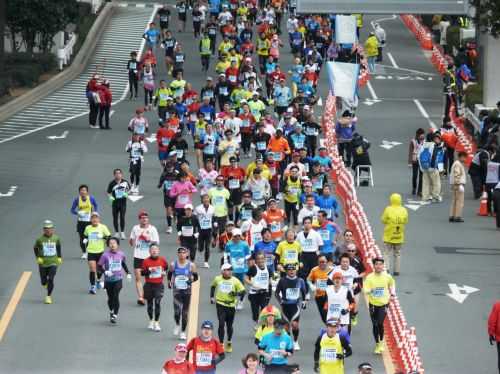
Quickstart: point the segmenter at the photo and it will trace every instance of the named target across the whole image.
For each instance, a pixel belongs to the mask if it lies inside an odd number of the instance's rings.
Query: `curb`
[[[113,3],[107,3],[95,21],[78,53],[69,67],[62,72],[56,75],[50,79],[24,94],[0,107],[0,122],[4,121],[18,112],[35,103],[46,96],[62,87],[67,83],[76,78],[83,72],[89,61],[96,47],[99,40],[99,34],[101,34],[111,18],[114,12],[115,7]]]

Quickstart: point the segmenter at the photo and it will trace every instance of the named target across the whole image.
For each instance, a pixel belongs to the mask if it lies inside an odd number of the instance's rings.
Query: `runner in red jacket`
[[[498,365],[498,369],[500,374],[500,300],[497,300],[493,306],[488,319],[488,332],[490,344],[493,345],[495,341],[497,345]]]
[[[186,344],[180,343],[175,346],[175,355],[174,359],[169,360],[164,363],[163,367],[162,374],[195,374],[193,363],[192,365],[186,358],[187,354],[187,349]]]

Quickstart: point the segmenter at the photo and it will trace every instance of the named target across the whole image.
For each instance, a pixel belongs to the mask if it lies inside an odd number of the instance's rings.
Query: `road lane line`
[[[384,350],[382,354],[382,359],[385,369],[385,373],[388,374],[394,374],[395,372],[395,367],[388,349],[388,347],[386,343],[385,336],[384,337],[384,342],[383,340]],[[364,296],[365,304],[369,315],[369,309],[368,305],[369,305],[368,297],[365,293],[363,296]],[[385,335],[387,335],[387,332],[385,332]]]
[[[413,100],[419,110],[421,114],[428,122],[431,127],[435,130],[439,129],[438,128],[435,123],[431,120],[429,115],[421,103],[420,100],[416,99]]]
[[[191,298],[188,318],[187,335],[187,343],[193,338],[197,336],[198,323],[199,313],[200,289],[200,279],[196,280],[198,281],[192,283],[191,290]]]
[[[399,67],[395,61],[395,60],[391,53],[389,52],[387,52],[387,56],[389,59],[394,68],[398,69]]]
[[[373,100],[378,100],[378,97],[375,92],[369,80],[367,83],[367,87]]]
[[[5,309],[0,320],[0,342],[1,342],[12,318],[19,302],[23,294],[29,280],[31,276],[32,272],[26,271],[22,273],[10,300]]]

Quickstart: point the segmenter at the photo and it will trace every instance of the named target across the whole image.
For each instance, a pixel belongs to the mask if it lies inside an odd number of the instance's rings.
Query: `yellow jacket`
[[[378,56],[378,41],[375,35],[371,35],[365,42],[364,48],[365,48],[366,55],[367,57],[371,57]]]
[[[383,241],[387,243],[396,244],[400,244],[404,243],[404,234],[405,226],[408,222],[408,214],[407,209],[403,207],[401,202],[402,200],[401,195],[397,193],[393,193],[390,197],[390,205],[386,207],[381,217],[381,220],[384,225],[384,230]]]

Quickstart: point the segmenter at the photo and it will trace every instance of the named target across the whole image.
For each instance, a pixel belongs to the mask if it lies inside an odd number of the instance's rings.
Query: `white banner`
[[[335,96],[344,98],[350,100],[354,100],[356,93],[358,76],[359,74],[359,64],[337,62],[333,61],[331,62],[327,62],[327,71],[331,90]]]
[[[357,42],[357,26],[356,17],[352,15],[350,16],[336,15],[335,25],[335,29],[336,43],[339,44],[353,44]]]

